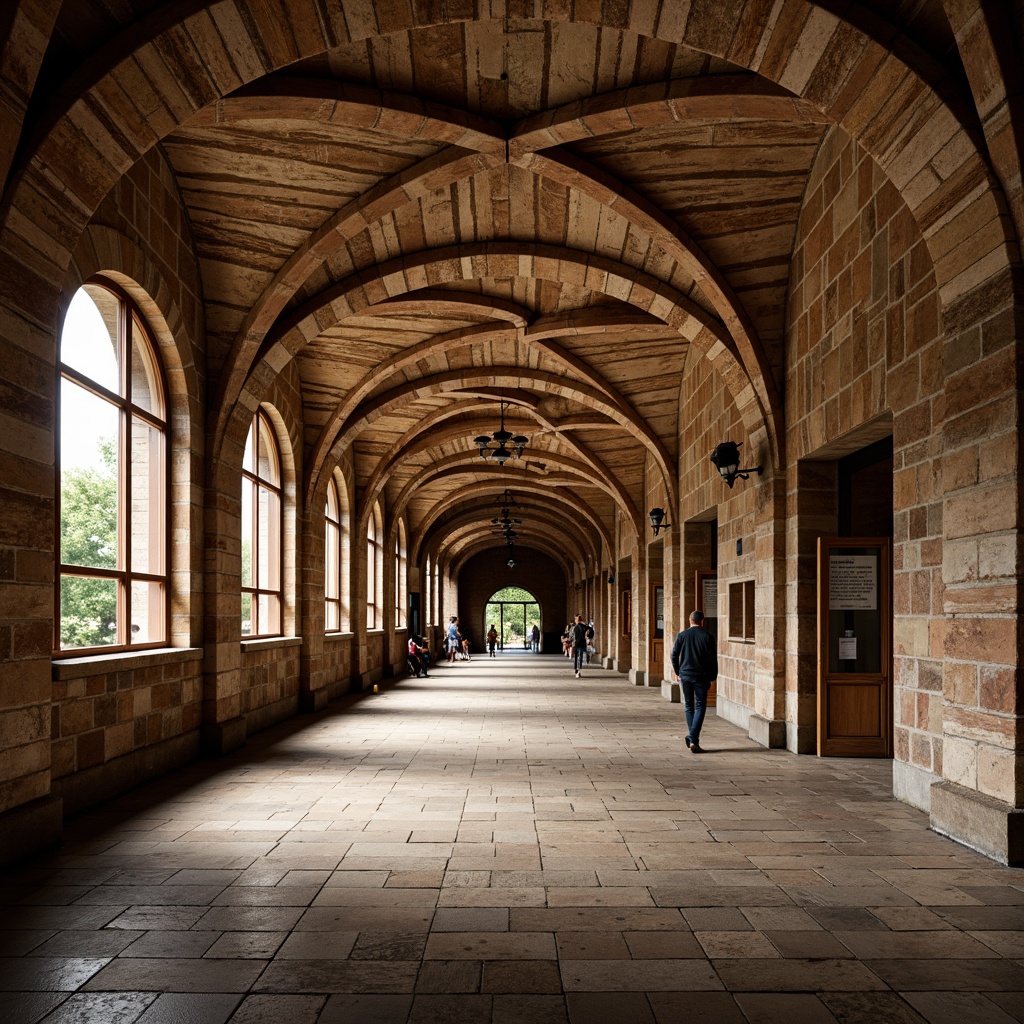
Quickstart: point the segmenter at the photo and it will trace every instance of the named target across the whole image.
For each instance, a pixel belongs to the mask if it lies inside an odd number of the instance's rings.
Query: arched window
[[[242,470],[242,530],[241,605],[242,635],[254,637],[280,635],[282,631],[283,519],[281,484],[281,459],[275,432],[266,413],[261,408],[253,417],[247,437]]]
[[[60,531],[55,614],[55,649],[63,651],[154,646],[168,642],[167,566],[169,562],[167,424],[166,390],[159,360],[141,313],[129,297],[113,283],[96,279],[79,288],[69,305],[60,340],[58,519]]]
[[[434,589],[432,574],[432,562],[429,553],[425,560],[425,568],[423,576],[423,584],[422,588],[424,595],[424,616],[426,624],[432,624],[436,621],[434,613]]]
[[[396,627],[406,626],[407,621],[407,610],[408,601],[407,592],[408,564],[406,538],[404,521],[399,520],[396,536],[395,561],[396,571],[395,600],[395,621]]]
[[[369,518],[367,530],[367,599],[366,620],[367,628],[373,629],[382,627],[381,585],[382,581],[383,541],[379,507],[375,502]]]
[[[349,521],[347,512],[346,491],[335,476],[329,481],[325,515],[325,631],[345,631],[349,629],[349,575],[350,553]]]
[[[328,485],[325,513],[325,552],[324,556],[325,578],[325,631],[339,631],[341,627],[341,519],[336,483],[332,478]]]

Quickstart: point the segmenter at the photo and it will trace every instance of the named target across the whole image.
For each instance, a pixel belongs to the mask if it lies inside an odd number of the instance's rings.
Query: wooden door
[[[704,628],[711,633],[715,640],[717,650],[718,636],[718,619],[717,570],[695,570],[696,609],[704,613]],[[709,689],[706,704],[709,708],[717,705],[717,681],[714,681]],[[684,621],[683,626],[687,626],[689,621]]]
[[[818,538],[818,756],[891,757],[893,740],[892,627],[892,584],[889,538]]]
[[[650,620],[652,627],[650,651],[649,677],[652,683],[664,678],[664,588],[662,584],[658,583],[651,586],[651,615]]]

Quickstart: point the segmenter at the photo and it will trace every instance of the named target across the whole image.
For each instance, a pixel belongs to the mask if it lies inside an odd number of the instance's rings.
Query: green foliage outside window
[[[67,565],[113,569],[117,567],[117,478],[115,441],[109,439],[101,443],[99,465],[87,468],[78,467],[62,471],[61,478],[60,558]],[[88,647],[117,643],[117,587],[113,580],[78,576],[62,576],[60,590],[60,638],[62,647]]]
[[[517,649],[524,646],[534,624],[540,625],[540,609],[533,594],[523,588],[512,586],[507,586],[492,595],[485,609],[486,629],[493,623],[498,630],[503,648]]]
[[[491,596],[490,601],[496,603],[505,602],[536,603],[535,597],[528,591],[522,588],[513,586],[508,586],[496,592]]]

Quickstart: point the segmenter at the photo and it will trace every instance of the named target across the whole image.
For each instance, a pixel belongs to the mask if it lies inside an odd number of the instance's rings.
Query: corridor
[[[892,762],[801,757],[757,746],[738,729],[711,716],[704,729],[705,755],[690,755],[682,746],[682,709],[610,672],[593,669],[577,682],[561,657],[509,655],[437,667],[428,679],[403,681],[263,732],[235,755],[196,763],[68,823],[62,848],[4,876],[0,938],[0,1013],[5,1021],[279,1024],[477,1022],[602,1024],[892,1022],[1024,1021],[1024,870],[1006,869],[928,830],[927,815],[890,797]]]

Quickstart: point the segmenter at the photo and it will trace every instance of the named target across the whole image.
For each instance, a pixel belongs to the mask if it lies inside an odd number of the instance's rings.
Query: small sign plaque
[[[877,610],[877,557],[872,555],[845,555],[832,553],[830,557],[829,576],[829,610]]]

